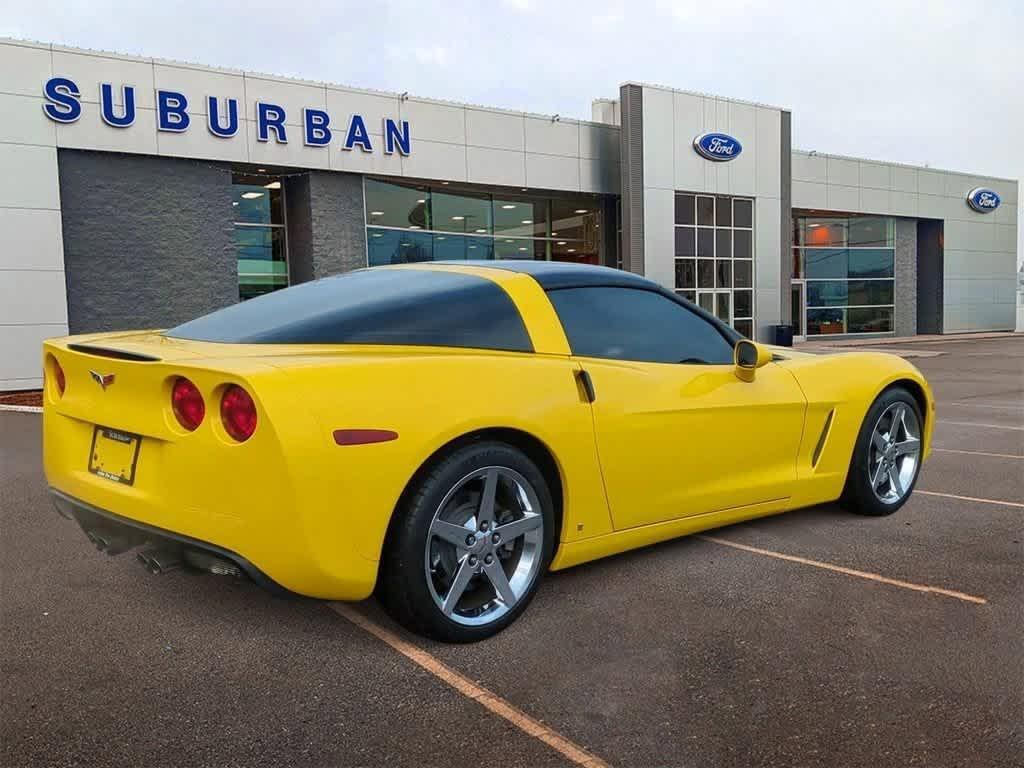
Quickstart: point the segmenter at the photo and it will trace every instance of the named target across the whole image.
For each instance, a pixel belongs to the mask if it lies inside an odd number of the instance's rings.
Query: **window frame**
[[[268,184],[276,182],[280,185],[275,191],[280,192],[280,223],[246,222],[232,220],[232,240],[238,228],[269,231],[277,230],[281,232],[282,253],[284,260],[284,269],[285,283],[262,293],[242,299],[242,275],[259,276],[258,273],[242,273],[239,269],[239,258],[237,254],[238,244],[235,240],[236,256],[236,273],[238,280],[238,301],[246,301],[258,296],[287,288],[292,285],[288,228],[286,186],[283,181],[284,176],[266,176],[249,174],[242,172],[232,172],[231,186],[253,186],[255,185],[236,181],[236,178],[255,178]],[[262,188],[267,189],[266,185],[261,183]]]

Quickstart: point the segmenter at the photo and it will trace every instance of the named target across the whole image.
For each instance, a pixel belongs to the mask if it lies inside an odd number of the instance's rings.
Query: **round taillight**
[[[246,390],[237,385],[230,385],[224,392],[221,401],[221,418],[225,431],[236,441],[243,442],[251,437],[257,427],[257,411],[253,400]]]
[[[52,358],[53,373],[58,393],[62,398],[66,388],[66,380],[64,371],[56,358]]]
[[[199,427],[205,417],[205,405],[202,395],[197,387],[189,379],[182,377],[178,377],[173,384],[171,396],[172,409],[177,420],[182,427],[189,431],[193,431]]]

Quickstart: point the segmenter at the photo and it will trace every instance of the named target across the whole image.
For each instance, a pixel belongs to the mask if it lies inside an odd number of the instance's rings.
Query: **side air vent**
[[[109,348],[84,344],[69,344],[68,348],[73,351],[95,356],[109,358],[132,361],[143,362],[149,362],[160,361],[159,357]]]
[[[833,409],[828,414],[812,456],[812,468],[816,467],[818,463],[833,422],[835,410]]]

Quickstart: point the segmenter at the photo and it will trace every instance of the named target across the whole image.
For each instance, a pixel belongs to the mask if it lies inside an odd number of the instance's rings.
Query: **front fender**
[[[923,433],[922,460],[929,457],[935,410],[933,391],[923,375],[913,364],[898,356],[880,352],[851,352],[794,358],[777,362],[793,374],[807,398],[808,406],[803,439],[797,462],[798,482],[793,501],[794,507],[834,501],[842,494],[856,440],[867,411],[883,391],[899,382],[908,382],[922,398]]]

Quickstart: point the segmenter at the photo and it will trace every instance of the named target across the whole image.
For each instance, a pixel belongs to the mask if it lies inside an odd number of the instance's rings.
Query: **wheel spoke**
[[[512,607],[515,603],[517,599],[515,594],[512,589],[499,559],[495,558],[488,564],[484,563],[484,572],[494,587],[497,594],[507,607]]]
[[[487,470],[485,477],[483,489],[477,514],[477,528],[483,523],[493,524],[495,515],[495,500],[499,476],[498,469],[492,468]]]
[[[872,441],[876,449],[879,453],[883,453],[887,446],[888,441],[885,435],[876,430],[872,436]]]
[[[467,546],[466,537],[470,534],[469,530],[463,527],[437,518],[432,524],[430,530],[431,535],[439,538],[458,547],[464,548]]]
[[[877,489],[881,484],[885,478],[886,474],[883,468],[884,466],[882,461],[880,458],[871,479],[872,488]]]
[[[540,514],[533,513],[525,515],[524,517],[509,523],[498,526],[495,530],[501,537],[502,543],[510,543],[521,536],[530,531],[537,529],[542,525],[543,519]]]
[[[442,611],[446,616],[450,616],[466,588],[474,573],[474,568],[469,565],[468,560],[468,556],[464,556],[460,562],[460,566],[457,572],[442,606]]]
[[[904,491],[901,483],[899,471],[895,464],[888,469],[888,476],[892,492],[896,494],[897,497],[902,497]]]
[[[897,404],[894,410],[892,423],[890,427],[889,440],[895,442],[898,436],[901,427],[904,434],[908,434],[905,421],[906,407],[901,404]]]
[[[920,450],[920,440],[909,436],[905,441],[895,443],[895,450],[896,456],[910,456],[917,455]]]

